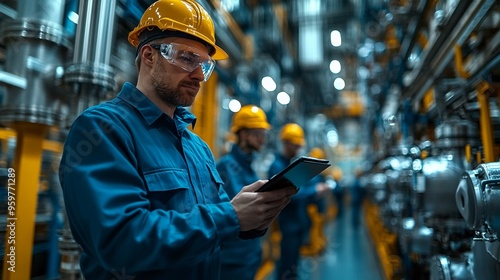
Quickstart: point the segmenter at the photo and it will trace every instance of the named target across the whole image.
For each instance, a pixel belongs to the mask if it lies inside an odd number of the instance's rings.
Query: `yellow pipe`
[[[397,246],[397,239],[396,235],[388,231],[383,224],[379,216],[378,207],[373,203],[365,200],[364,209],[365,220],[371,241],[375,247],[382,270],[386,280],[397,279],[402,268]]]
[[[470,77],[470,73],[469,73],[464,69],[463,65],[463,61],[461,48],[459,45],[455,45],[455,50],[454,54],[455,62],[455,67],[458,74],[461,78],[468,78]]]
[[[426,36],[423,32],[419,32],[417,36],[417,42],[421,45],[422,49],[425,49],[426,48],[428,44],[428,40]]]
[[[434,89],[432,86],[425,94],[422,99],[421,102],[421,109],[422,113],[424,113],[428,112],[428,111],[434,103]]]
[[[300,254],[304,256],[316,256],[321,254],[324,250],[326,246],[327,242],[324,232],[324,221],[325,219],[322,213],[319,212],[317,205],[313,204],[308,204],[307,209],[308,215],[311,221],[311,227],[309,231],[309,240],[308,244],[301,246],[300,250]]]
[[[398,51],[400,47],[400,43],[397,36],[397,31],[394,25],[391,24],[387,26],[386,35],[386,45],[389,51],[397,52]]]
[[[239,43],[241,44],[244,58],[247,60],[253,59],[253,41],[250,36],[247,36],[241,29],[239,25],[229,12],[223,9],[220,0],[211,0],[212,5],[216,8],[217,12],[224,18],[227,25],[229,29]]]
[[[476,158],[477,164],[479,164],[483,163],[482,161],[482,157],[480,152],[476,152]]]
[[[38,190],[41,166],[43,141],[47,130],[46,126],[27,123],[16,123],[15,128],[17,132],[17,141],[14,161],[10,178],[15,180],[9,181],[9,198],[14,197],[10,201],[15,202],[9,210],[8,215],[7,227],[5,245],[5,259],[3,269],[3,279],[8,280],[21,280],[30,279],[30,274],[31,270],[36,213]]]
[[[16,134],[14,130],[7,128],[1,128],[0,131],[0,140],[6,140],[8,139],[16,136]]]
[[[470,143],[469,145],[468,143],[465,147],[465,154],[466,160],[469,164],[471,162],[472,154]]]
[[[61,152],[62,154],[63,144],[57,141],[52,140],[44,139],[42,146],[42,147],[44,151],[48,151],[60,154]],[[7,140],[10,138],[15,138],[16,136],[16,131],[8,128],[0,128],[0,140]]]
[[[480,126],[482,142],[485,162],[491,162],[495,161],[494,146],[491,121],[489,101],[489,96],[488,91],[490,87],[489,84],[483,81],[479,83],[476,87],[477,96],[479,105],[480,117]]]
[[[197,118],[196,126],[193,131],[201,137],[207,144],[213,152],[215,157],[218,158],[218,152],[216,140],[218,129],[218,111],[219,105],[217,95],[218,74],[214,72],[206,83],[202,83],[200,90],[192,107],[192,111]]]
[[[292,38],[291,33],[288,26],[288,19],[289,17],[287,13],[287,9],[285,7],[283,3],[276,3],[274,4],[273,5],[273,12],[278,24],[286,46],[292,57],[296,57],[297,55],[297,50],[295,44],[291,43],[293,42]]]

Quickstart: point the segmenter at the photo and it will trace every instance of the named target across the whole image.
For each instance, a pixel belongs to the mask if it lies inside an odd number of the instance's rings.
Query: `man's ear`
[[[145,64],[151,66],[153,65],[154,57],[154,49],[149,45],[144,45],[141,49],[140,54],[141,52],[142,60],[144,63]]]

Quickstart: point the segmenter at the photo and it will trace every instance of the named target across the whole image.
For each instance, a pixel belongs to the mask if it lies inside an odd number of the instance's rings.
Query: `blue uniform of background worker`
[[[230,152],[219,159],[217,166],[218,170],[224,183],[224,188],[230,198],[234,197],[243,187],[259,179],[257,174],[252,168],[252,162],[255,157],[255,152],[261,150],[265,143],[267,130],[271,127],[263,110],[256,106],[252,105],[245,105],[233,117],[231,131],[236,134],[237,139]],[[221,280],[253,280],[261,264],[262,258],[262,248],[260,239],[250,239],[248,240],[235,240],[224,243],[221,250]]]
[[[310,220],[307,211],[307,206],[314,197],[324,195],[328,190],[324,184],[312,184],[308,183],[307,186],[296,186],[301,187],[298,193],[292,197],[292,201],[284,208],[278,218],[279,227],[281,234],[280,258],[277,264],[276,275],[276,279],[297,279],[299,272],[300,247],[304,244],[308,235],[310,227]],[[281,153],[276,154],[275,159],[270,166],[268,173],[269,178],[278,173],[290,164],[297,156],[300,149],[305,145],[305,141],[303,129],[297,124],[293,123],[288,123],[283,126],[280,133],[280,137],[282,144],[282,148]]]
[[[89,280],[130,279],[140,280],[171,279],[220,279],[220,248],[223,243],[240,238],[254,238],[263,235],[296,190],[288,187],[277,191],[263,193],[255,192],[266,181],[258,181],[245,187],[230,200],[222,187],[223,183],[216,168],[214,159],[207,144],[187,128],[195,125],[195,116],[183,107],[192,105],[202,82],[208,79],[215,65],[214,59],[224,59],[228,55],[215,44],[213,22],[200,4],[190,0],[161,0],[154,3],[145,12],[137,28],[129,34],[129,40],[137,49],[136,65],[139,72],[136,86],[126,83],[115,99],[88,109],[74,121],[67,138],[60,166],[60,178],[68,219],[74,239],[82,247],[80,266],[84,278]]]

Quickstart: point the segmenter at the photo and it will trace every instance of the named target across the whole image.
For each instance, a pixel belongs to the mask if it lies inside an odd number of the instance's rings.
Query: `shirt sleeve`
[[[139,166],[134,153],[134,144],[131,136],[124,124],[98,112],[87,112],[75,121],[66,141],[60,167],[60,180],[63,191],[66,210],[74,238],[82,247],[87,255],[109,270],[126,267],[128,272],[182,267],[205,260],[223,241],[235,238],[239,235],[238,220],[225,192],[219,193],[224,197],[219,204],[197,204],[188,212],[179,212],[174,209],[151,210],[145,183],[138,170]]]

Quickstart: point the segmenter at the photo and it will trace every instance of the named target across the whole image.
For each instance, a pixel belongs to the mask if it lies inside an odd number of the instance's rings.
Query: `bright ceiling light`
[[[341,34],[338,30],[333,30],[331,33],[331,43],[334,47],[338,47],[341,46],[342,43]]]
[[[264,89],[270,92],[274,91],[277,87],[276,83],[275,82],[270,76],[263,77],[261,83]]]
[[[79,16],[78,14],[73,11],[70,11],[68,15],[68,19],[75,24],[78,24]]]
[[[291,99],[290,98],[290,97],[286,92],[282,91],[283,92],[279,92],[277,96],[277,100],[280,104],[285,105],[289,104]]]
[[[338,145],[339,141],[339,136],[336,130],[331,130],[327,132],[327,139],[329,146],[334,147]]]
[[[334,81],[334,85],[335,89],[340,90],[344,89],[345,87],[345,83],[344,79],[340,78],[336,78]]]
[[[332,60],[330,64],[330,71],[334,74],[338,74],[341,70],[341,65],[339,61],[337,60]]]
[[[232,113],[238,112],[241,108],[241,104],[238,100],[234,99],[232,99],[229,103],[229,107],[230,111],[234,112]]]

